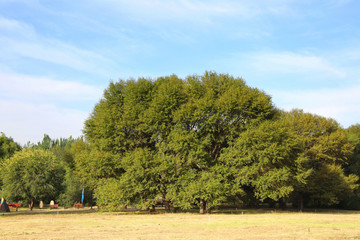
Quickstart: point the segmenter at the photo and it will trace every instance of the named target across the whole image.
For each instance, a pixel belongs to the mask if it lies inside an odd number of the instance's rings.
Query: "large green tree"
[[[250,126],[273,117],[276,112],[269,96],[255,88],[248,87],[243,80],[226,75],[207,72],[202,76],[192,76],[187,79],[186,92],[187,100],[175,114],[176,125],[174,126],[168,146],[169,150],[179,157],[179,164],[177,168],[179,176],[175,184],[171,184],[171,197],[175,203],[183,207],[189,206],[187,200],[197,204],[200,208],[201,213],[222,203],[226,197],[242,190],[234,187],[224,178],[229,169],[218,161],[222,153],[236,137]]]
[[[223,174],[226,170],[218,161],[223,149],[249,126],[273,117],[276,112],[269,96],[255,88],[248,87],[242,79],[223,74],[207,72],[202,76],[191,76],[184,80],[180,79],[175,75],[159,78],[153,81],[145,79],[122,81],[110,84],[109,88],[105,90],[103,99],[96,105],[90,118],[86,121],[84,132],[87,140],[90,144],[89,154],[93,151],[93,156],[83,156],[83,168],[93,166],[94,171],[82,178],[90,177],[95,181],[100,179],[104,190],[109,185],[117,184],[118,188],[135,194],[125,195],[123,192],[119,198],[121,204],[126,203],[126,199],[135,202],[142,202],[147,203],[157,195],[161,195],[175,206],[187,208],[197,204],[202,212],[221,203],[226,195],[230,194],[232,190]],[[103,191],[102,195],[97,193],[98,199],[109,199],[102,196],[108,191]],[[108,157],[100,157],[105,150]]]
[[[3,177],[3,186],[5,191],[5,195],[8,200],[15,201],[24,201],[28,203],[31,210],[32,210],[35,201],[56,199],[62,189],[62,185],[63,177],[65,172],[61,164],[56,159],[55,155],[51,152],[47,150],[37,149],[31,149],[27,148],[14,154],[13,156],[5,161]]]

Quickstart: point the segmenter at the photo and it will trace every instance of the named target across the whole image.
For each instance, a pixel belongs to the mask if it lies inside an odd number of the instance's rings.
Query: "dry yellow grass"
[[[232,214],[221,214],[203,215],[186,213],[172,214],[151,214],[102,213],[87,211],[78,212],[61,210],[36,210],[32,213],[23,210],[17,213],[0,214],[0,239],[204,239],[208,240],[215,239],[332,239],[360,239],[360,214],[354,213],[290,213]]]

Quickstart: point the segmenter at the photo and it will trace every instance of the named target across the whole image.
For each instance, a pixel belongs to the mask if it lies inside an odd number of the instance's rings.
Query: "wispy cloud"
[[[286,51],[281,51],[277,52],[273,50],[267,51],[259,51],[239,53],[234,53],[221,59],[214,60],[212,64],[222,71],[229,72],[245,78],[252,85],[266,90],[279,89],[292,89],[295,87],[302,89],[325,87],[329,88],[339,86],[344,86],[356,83],[352,78],[358,71],[348,66],[353,66],[353,60],[341,61],[335,56],[344,56],[347,51],[338,51],[335,53],[330,52],[319,54],[312,53],[308,51],[300,50],[296,52]]]
[[[354,2],[354,0],[333,0],[333,3],[335,7],[343,6],[344,5],[348,4],[352,2]]]
[[[334,89],[325,89],[301,91],[291,90],[293,91],[285,91],[277,90],[271,91],[274,102],[279,106],[286,110],[290,110],[294,108],[299,108],[304,110],[304,111],[332,118],[342,123],[346,127],[358,123],[360,116],[360,85],[356,85],[350,87]]]
[[[58,69],[66,69],[70,71],[84,73],[94,76],[110,76],[113,63],[105,57],[91,50],[84,49],[38,32],[36,28],[23,21],[0,17],[0,109],[1,115],[0,124],[1,130],[22,144],[29,140],[33,142],[38,141],[42,138],[42,134],[46,133],[53,137],[80,136],[84,121],[87,117],[92,106],[98,101],[102,94],[104,81],[110,80],[104,77],[98,86],[81,83],[78,79],[67,80]],[[46,68],[42,63],[53,67],[49,75],[41,74],[42,68]],[[25,64],[30,63],[36,67],[35,71],[40,74],[29,74],[30,67]],[[24,67],[29,69],[25,74]],[[26,65],[21,67],[22,63]]]
[[[254,2],[243,0],[237,1],[233,0],[217,1],[212,0],[208,1],[194,0],[196,1],[184,0],[177,0],[173,1],[159,0],[150,1],[144,0],[135,0],[131,1],[121,0],[105,0],[101,1],[94,1],[98,4],[100,4],[104,7],[117,11],[122,11],[126,10],[127,13],[132,15],[143,16],[151,16],[155,19],[159,19],[170,18],[174,20],[181,18],[185,18],[197,16],[203,17],[210,16],[226,16],[224,17],[235,16],[245,18],[255,17],[261,15],[281,15],[285,14],[288,15],[293,13],[292,11],[293,1],[285,0],[269,1],[262,0]]]
[[[5,18],[0,16],[0,30],[5,31],[6,31],[9,33],[18,33],[24,35],[24,36],[29,35],[34,35],[34,30],[30,25],[23,23],[19,21],[14,20]]]
[[[7,136],[11,136],[16,141],[24,145],[27,141],[36,142],[41,139],[44,133],[48,134],[53,138],[67,137],[71,136],[76,137],[82,135],[81,129],[83,129],[83,123],[88,116],[88,112],[77,110],[60,108],[50,104],[44,104],[36,105],[31,103],[27,103],[15,101],[8,101],[0,100],[0,111],[2,115],[0,121],[1,131],[5,132]]]
[[[55,138],[72,136],[76,137],[82,135],[81,131],[84,121],[89,116],[90,109],[100,98],[102,94],[103,88],[84,84],[78,82],[62,81],[57,80],[46,77],[40,77],[30,76],[12,73],[0,73],[0,110],[1,114],[0,123],[1,131],[14,138],[14,140],[24,144],[28,141],[34,142],[39,141],[44,133],[46,133]]]
[[[254,2],[243,0],[238,1],[232,0],[218,1],[212,0],[208,1],[198,0],[193,1],[187,0],[177,0],[173,1],[159,0],[148,1],[146,0],[135,0],[131,1],[121,0],[96,0],[86,5],[106,12],[106,16],[112,19],[126,22],[130,20],[131,22],[146,28],[153,29],[161,29],[176,28],[188,32],[192,29],[199,31],[204,31],[218,29],[239,24],[241,25],[246,23],[254,24],[250,21],[257,20],[265,16],[293,16],[297,14],[290,1],[286,0],[268,1],[263,0]]]
[[[13,39],[5,38],[0,38],[0,42],[5,49],[6,46],[7,50],[6,51],[18,56],[19,57],[25,57],[40,60],[65,66],[76,70],[99,74],[100,75],[106,75],[107,71],[97,64],[101,62],[103,66],[107,66],[107,59],[95,53],[85,50],[80,49],[76,47],[54,40],[31,41],[27,42],[17,41]]]
[[[57,39],[45,37],[37,33],[32,26],[23,22],[1,17],[0,20],[0,51],[3,53],[0,57],[0,61],[5,61],[9,58],[31,58],[56,64],[80,71],[102,75],[106,75],[112,71],[111,67],[113,64],[109,59],[95,52],[84,49],[78,47],[61,41]]]
[[[209,70],[228,73],[245,78],[249,85],[263,89],[272,95],[277,106],[285,109],[298,108],[336,118],[345,125],[353,123],[350,119],[359,119],[359,102],[355,96],[359,95],[360,86],[358,64],[360,57],[357,22],[359,5],[356,1],[342,0],[316,1],[270,0],[249,1],[245,0],[176,0],[172,1],[160,0],[102,0],[84,1],[0,0],[0,126],[6,134],[23,141],[42,138],[43,132],[55,136],[78,135],[89,110],[101,96],[102,90],[109,79],[145,76],[155,77],[173,73],[184,76]],[[98,86],[91,86],[95,81]]]
[[[251,52],[235,54],[227,59],[219,60],[220,66],[229,72],[237,74],[245,78],[250,85],[264,89],[267,93],[271,95],[276,106],[283,109],[288,110],[295,108],[299,108],[305,111],[333,118],[338,121],[345,127],[347,127],[358,122],[360,118],[360,81],[356,64],[358,56],[356,47],[350,51],[347,49],[322,52],[315,50],[311,53],[300,50],[297,52],[283,51],[277,52],[273,51]]]
[[[102,94],[103,88],[89,85],[73,81],[62,81],[53,79],[48,77],[30,76],[13,73],[0,73],[0,110],[1,114],[0,123],[1,131],[5,132],[8,136],[12,136],[14,140],[24,144],[28,141],[34,142],[39,141],[44,133],[46,133],[55,138],[72,136],[76,137],[82,135],[81,131],[84,121],[88,116],[91,108],[100,98]]]
[[[25,99],[28,101],[32,101],[37,100],[57,102],[62,101],[97,101],[101,96],[103,88],[84,84],[77,82],[55,80],[47,77],[40,77],[11,73],[0,73],[0,96],[4,97],[20,99]]]
[[[251,66],[259,71],[276,73],[280,74],[284,74],[311,73],[315,73],[334,76],[341,78],[346,77],[346,72],[334,66],[325,59],[321,57],[312,55],[306,55],[289,52],[280,52],[278,53],[261,53],[255,54],[250,57]]]
[[[191,1],[185,0],[171,1],[157,0],[153,1],[139,0],[129,1],[121,0],[119,1],[107,0],[97,2],[105,8],[110,8],[115,11],[119,11],[124,12],[130,16],[136,17],[137,21],[142,21],[146,18],[148,21],[157,20],[171,19],[172,21],[176,21],[180,19],[186,20],[195,18],[199,20],[202,18],[204,22],[208,20],[207,16],[211,16],[226,15],[240,13],[240,7],[235,10],[234,6],[227,1],[220,2],[212,1]],[[248,10],[245,6],[241,7],[241,11],[244,15],[248,14]]]

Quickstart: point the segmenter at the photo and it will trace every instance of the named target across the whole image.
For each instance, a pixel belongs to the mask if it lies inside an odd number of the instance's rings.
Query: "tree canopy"
[[[14,141],[11,137],[6,137],[6,135],[5,134],[1,132],[0,135],[0,163],[5,159],[6,159],[12,156],[15,152],[20,150],[21,148],[19,144]]]
[[[356,189],[358,178],[354,175],[347,175],[343,168],[353,151],[353,146],[349,142],[343,129],[333,120],[295,110],[287,113],[277,110],[271,101],[271,97],[258,89],[247,86],[243,80],[229,75],[206,72],[201,76],[196,75],[181,79],[174,75],[153,80],[143,78],[113,83],[104,91],[104,96],[95,107],[90,117],[85,123],[84,133],[89,145],[83,156],[79,156],[76,161],[81,178],[94,188],[96,197],[103,207],[136,204],[141,207],[149,208],[159,196],[184,210],[198,205],[200,212],[208,211],[233,197],[251,193],[262,202],[268,199],[283,200],[297,196],[301,209],[305,198],[307,204],[328,205],[339,203],[342,197],[348,195]],[[109,188],[118,189],[110,193]]]
[[[11,137],[6,137],[6,135],[5,134],[1,132],[0,135],[0,187],[3,185],[2,180],[3,169],[4,165],[4,161],[12,156],[13,154],[21,149],[20,145],[15,142]]]
[[[25,200],[29,205],[30,209],[33,209],[34,201],[47,200],[49,201],[57,196],[61,187],[63,176],[65,171],[56,159],[54,154],[47,150],[37,149],[31,149],[27,148],[14,154],[13,156],[5,161],[3,177],[3,186],[5,190],[5,195],[7,199],[14,201]]]
[[[279,119],[265,122],[242,133],[232,146],[226,149],[222,157],[222,161],[230,166],[233,179],[238,186],[249,186],[253,189],[255,196],[261,200],[269,198],[275,200],[282,198],[288,198],[292,195],[299,195],[300,206],[302,210],[304,194],[310,202],[325,206],[339,203],[340,199],[352,193],[357,187],[358,176],[354,175],[345,176],[342,165],[347,162],[353,151],[353,146],[347,141],[345,133],[335,121],[311,114],[304,113],[299,110],[294,110],[288,113],[284,113]]]
[[[150,203],[159,195],[170,201],[175,205],[184,208],[188,208],[191,201],[203,209],[220,204],[229,191],[231,187],[224,187],[223,169],[218,160],[223,148],[227,147],[239,134],[250,126],[267,119],[272,119],[276,112],[270,97],[263,92],[255,88],[248,87],[242,79],[219,73],[207,72],[202,76],[191,76],[184,80],[180,79],[176,75],[159,78],[153,81],[142,79],[113,83],[105,90],[103,99],[96,105],[90,118],[86,121],[84,133],[91,146],[94,157],[85,159],[93,159],[85,165],[90,168],[94,164],[94,171],[89,170],[86,178],[91,176],[95,179],[102,179],[101,184],[106,184],[107,177],[113,186],[115,178],[126,192],[131,192],[130,196],[125,197],[124,205],[130,198],[132,202]],[[104,150],[109,158],[101,157]]]
[[[111,82],[84,125],[84,138],[68,138],[52,139],[46,134],[41,142],[27,145],[23,150],[11,139],[2,134],[0,140],[1,181],[7,198],[13,201],[23,200],[33,206],[34,201],[55,199],[66,207],[80,201],[82,189],[85,190],[86,202],[92,205],[95,201],[102,210],[117,210],[128,205],[150,210],[161,197],[167,211],[171,208],[189,209],[197,207],[201,213],[209,212],[214,208],[224,204],[245,204],[253,206],[276,202],[284,206],[290,203],[299,208],[338,205],[359,209],[360,189],[358,191],[360,171],[360,128],[357,124],[345,130],[334,120],[297,110],[286,112],[277,109],[272,102],[271,97],[261,90],[249,86],[240,78],[213,72],[206,72],[202,75],[189,76],[183,79],[174,75],[152,79],[143,78]]]

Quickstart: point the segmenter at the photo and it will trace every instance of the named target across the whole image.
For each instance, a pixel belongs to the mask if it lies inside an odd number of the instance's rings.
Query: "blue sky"
[[[89,115],[111,80],[145,77],[153,78],[173,74],[183,77],[194,74],[203,74],[206,69],[243,78],[249,86],[260,88],[272,96],[276,107],[287,110],[295,108],[335,119],[345,128],[360,121],[360,1],[342,0],[280,0],[236,1],[144,0],[43,1],[39,0],[0,0],[0,130],[21,144],[40,141],[45,133],[55,138],[81,135],[84,121]]]

